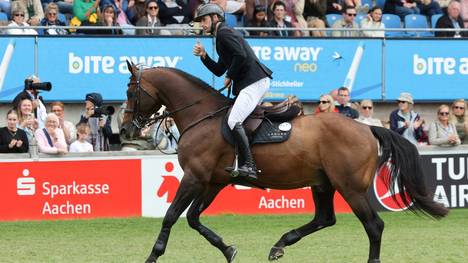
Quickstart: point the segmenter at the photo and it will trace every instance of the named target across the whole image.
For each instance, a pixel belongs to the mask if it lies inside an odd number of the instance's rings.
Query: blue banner
[[[28,37],[5,38],[1,36],[0,41],[0,57],[1,61],[0,74],[0,102],[11,102],[16,95],[24,89],[24,79],[33,74],[34,74],[34,38]]]
[[[211,84],[212,76],[208,70],[199,70],[202,65],[199,59],[193,56],[192,50],[196,40],[192,38],[39,38],[39,74],[42,80],[52,82],[53,86],[52,91],[44,95],[44,99],[69,101],[84,100],[86,94],[90,92],[100,92],[105,100],[121,101],[126,99],[127,84],[130,76],[127,66],[126,59],[136,63],[140,63],[152,67],[172,67],[181,69],[194,75]],[[212,50],[211,38],[199,38],[207,50]]]
[[[386,42],[385,53],[385,81],[386,99],[395,99],[399,97],[400,92],[410,92],[413,96],[415,100],[450,100],[467,97],[468,69],[468,63],[467,40],[453,39],[451,40],[394,40]]]

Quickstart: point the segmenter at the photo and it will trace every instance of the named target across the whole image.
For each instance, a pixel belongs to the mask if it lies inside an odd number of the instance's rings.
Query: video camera
[[[25,89],[32,89],[38,91],[36,90],[50,91],[52,88],[52,84],[49,82],[45,82],[33,83],[33,80],[31,79],[26,79],[25,82]]]
[[[102,107],[95,107],[94,110],[94,114],[89,117],[96,117],[109,116],[113,115],[115,113],[115,109],[114,107],[109,105],[110,106]]]

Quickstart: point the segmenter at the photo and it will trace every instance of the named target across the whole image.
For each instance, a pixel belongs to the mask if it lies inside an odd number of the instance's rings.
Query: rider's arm
[[[233,77],[238,75],[238,73],[241,69],[247,57],[247,55],[243,46],[244,41],[236,35],[230,31],[226,30],[221,30],[217,33],[219,34],[218,38],[225,49],[232,57],[232,61],[226,75],[233,80]]]
[[[227,70],[223,63],[219,60],[216,62],[211,59],[207,53],[204,57],[202,56],[200,56],[201,59],[204,65],[214,74],[219,77],[223,75],[226,71]]]

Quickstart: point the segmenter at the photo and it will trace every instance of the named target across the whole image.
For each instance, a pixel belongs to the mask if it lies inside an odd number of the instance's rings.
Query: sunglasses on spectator
[[[449,112],[439,112],[439,115],[442,116],[448,116],[449,114]]]
[[[399,105],[401,103],[408,103],[405,101],[398,101]]]
[[[330,103],[330,101],[319,101],[320,104],[326,104]]]
[[[462,110],[466,108],[462,106],[455,106],[452,108],[457,109],[461,109]]]
[[[14,16],[19,16],[24,17],[26,15],[24,14],[20,14],[16,13],[18,14],[14,14]]]
[[[157,6],[148,6],[148,9],[153,10],[157,10],[160,8]]]
[[[48,13],[48,15],[52,16],[56,16],[58,14],[56,13]]]
[[[361,107],[365,110],[372,110],[373,107],[371,106],[363,106]]]
[[[351,16],[355,16],[358,14],[354,13],[346,13],[346,15]]]

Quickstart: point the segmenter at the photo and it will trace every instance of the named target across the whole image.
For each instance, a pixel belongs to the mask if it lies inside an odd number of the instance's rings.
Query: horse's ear
[[[134,63],[128,60],[126,60],[127,64],[127,67],[131,74],[134,75],[135,75],[136,69],[135,65],[133,64]]]

